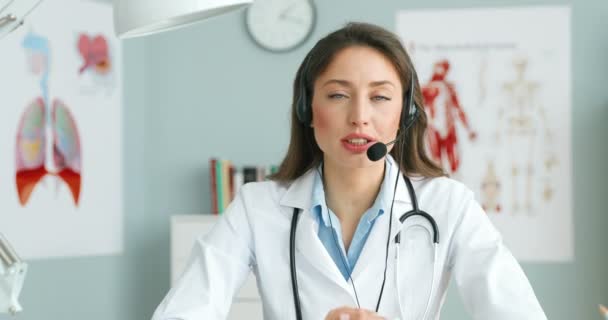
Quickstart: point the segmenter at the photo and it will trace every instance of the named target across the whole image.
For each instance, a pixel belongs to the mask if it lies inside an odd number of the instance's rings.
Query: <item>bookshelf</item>
[[[175,215],[171,216],[171,282],[172,286],[179,277],[184,269],[191,252],[194,243],[197,237],[210,231],[216,221],[221,216],[210,214],[188,214],[184,215]],[[251,273],[243,286],[235,296],[228,318],[228,320],[252,319],[262,319],[263,317],[261,300],[259,296],[254,275]]]

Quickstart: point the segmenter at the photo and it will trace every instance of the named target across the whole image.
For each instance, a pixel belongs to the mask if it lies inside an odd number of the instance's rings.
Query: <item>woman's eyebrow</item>
[[[348,87],[352,87],[352,83],[346,80],[336,79],[330,79],[324,83],[322,87],[327,86],[327,85],[335,83],[340,85]]]
[[[331,79],[327,81],[321,86],[323,87],[330,84],[335,83],[344,86],[349,87],[353,87],[352,83],[347,80],[337,79]],[[376,81],[370,82],[369,86],[371,87],[375,87],[385,85],[389,85],[395,87],[396,87],[391,81],[387,80],[383,80],[379,81]]]
[[[390,81],[386,80],[381,80],[383,81],[375,81],[370,83],[370,87],[374,87],[381,86],[387,84],[393,87],[397,87]]]

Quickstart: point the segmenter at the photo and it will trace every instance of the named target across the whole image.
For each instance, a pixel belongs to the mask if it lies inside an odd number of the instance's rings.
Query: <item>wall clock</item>
[[[261,47],[269,51],[280,52],[292,50],[305,42],[312,32],[316,21],[316,9],[312,0],[255,0],[248,8],[245,13],[245,21],[248,32],[255,42]]]

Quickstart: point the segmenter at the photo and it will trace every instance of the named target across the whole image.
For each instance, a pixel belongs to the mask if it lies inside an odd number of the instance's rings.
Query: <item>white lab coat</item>
[[[323,319],[330,310],[342,306],[356,306],[355,296],[351,285],[346,281],[318,238],[318,226],[310,211],[314,174],[312,170],[286,187],[272,181],[245,184],[209,234],[197,238],[186,270],[155,311],[153,320],[179,319],[184,320],[225,319],[234,296],[252,270],[255,274],[263,305],[264,319],[282,320],[295,318],[289,263],[289,247],[290,225],[294,207],[302,209],[296,233],[296,261],[303,319]],[[420,208],[433,216],[439,227],[440,237],[435,268],[432,263],[431,226],[421,217],[408,218],[402,227],[399,280],[401,301],[397,301],[395,274],[395,245],[391,241],[386,282],[379,314],[389,319],[401,318],[398,303],[402,303],[405,319],[421,319],[430,293],[431,277],[434,271],[434,287],[427,319],[438,319],[450,278],[455,279],[465,306],[474,319],[507,320],[542,319],[546,318],[524,273],[475,199],[472,192],[463,185],[451,179],[450,178],[412,179]],[[376,220],[352,274],[362,308],[374,310],[376,305],[383,277],[389,214],[384,214]],[[398,218],[413,207],[404,180],[400,177],[393,210],[392,236],[401,228]],[[397,170],[392,170],[392,182]]]

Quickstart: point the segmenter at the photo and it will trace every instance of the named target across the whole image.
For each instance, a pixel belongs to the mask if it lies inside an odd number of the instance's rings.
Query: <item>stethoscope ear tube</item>
[[[433,242],[435,245],[439,244],[439,233],[437,224],[433,217],[431,216],[427,213],[426,212],[414,209],[410,211],[403,214],[399,219],[401,224],[403,224],[406,219],[410,217],[418,215],[423,217],[430,223],[433,230]],[[400,232],[399,231],[395,237],[395,241],[396,243],[400,243]]]
[[[396,243],[395,248],[395,281],[397,298],[399,302],[399,311],[402,319],[405,319],[405,315],[401,301],[400,285],[400,251],[400,231],[395,238]],[[429,312],[432,299],[434,293],[435,279],[436,266],[437,256],[437,248],[438,244],[434,242],[433,247],[433,254],[432,259],[433,265],[431,279],[431,284],[428,296],[423,315],[422,320],[426,320]]]
[[[399,220],[402,225],[406,219],[412,216],[419,215],[423,217],[430,223],[433,230],[433,241],[436,246],[439,242],[439,232],[437,224],[435,220],[432,216],[425,212],[419,209],[418,204],[417,197],[411,181],[408,176],[403,175],[412,204],[413,208],[412,210],[408,212],[403,214]],[[400,241],[400,231],[395,238],[396,242],[399,243]]]
[[[404,175],[404,179],[412,202],[413,209],[410,211],[403,214],[399,219],[401,226],[410,217],[418,215],[423,217],[430,223],[433,230],[433,266],[430,291],[427,301],[422,319],[425,320],[429,312],[434,290],[437,254],[437,249],[439,242],[439,232],[437,224],[434,218],[426,212],[420,210],[418,206],[417,199],[413,186],[409,178]],[[396,267],[395,274],[396,290],[398,299],[400,303],[399,275],[400,264],[399,249],[401,241],[401,230],[395,236],[396,249],[395,257],[396,261],[395,265]],[[402,318],[405,318],[401,304],[399,303],[399,308]]]
[[[290,264],[292,283],[292,287],[296,317],[297,320],[302,320],[302,315],[299,294],[297,282],[296,265],[295,260],[295,242],[297,225],[300,212],[298,208],[294,208],[293,212],[293,216],[291,225],[290,240]]]

